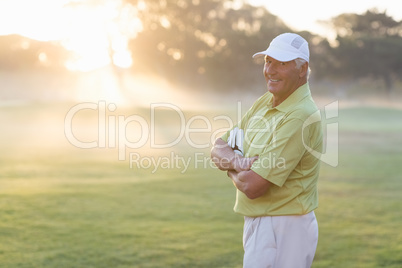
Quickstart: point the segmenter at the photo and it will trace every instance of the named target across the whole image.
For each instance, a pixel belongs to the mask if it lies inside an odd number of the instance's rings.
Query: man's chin
[[[273,95],[276,91],[277,93],[276,87],[273,87],[268,85],[267,88],[268,92],[272,93]]]

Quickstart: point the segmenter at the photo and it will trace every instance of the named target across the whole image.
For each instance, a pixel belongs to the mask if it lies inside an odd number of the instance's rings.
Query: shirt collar
[[[305,83],[305,84],[301,86],[296,90],[287,98],[280,104],[277,106],[270,109],[275,109],[282,112],[287,112],[304,98],[311,95],[310,89],[308,83]],[[272,107],[273,98],[272,97],[269,103],[269,107]]]

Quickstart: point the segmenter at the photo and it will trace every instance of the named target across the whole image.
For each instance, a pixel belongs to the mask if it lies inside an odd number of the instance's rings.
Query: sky
[[[298,31],[307,30],[328,37],[329,30],[317,22],[320,21],[329,21],[331,18],[344,13],[354,13],[361,14],[372,8],[376,8],[380,11],[386,11],[388,15],[392,17],[396,20],[402,20],[402,0],[339,0],[335,1],[315,0],[302,0],[298,1],[288,0],[248,0],[249,3],[259,6],[265,6],[270,12],[279,17],[290,27]]]

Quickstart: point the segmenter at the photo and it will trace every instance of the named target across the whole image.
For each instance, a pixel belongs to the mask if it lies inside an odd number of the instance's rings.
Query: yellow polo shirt
[[[259,158],[252,166],[252,170],[272,183],[267,192],[262,196],[252,200],[238,190],[234,210],[238,213],[249,217],[287,215],[299,215],[306,214],[318,207],[318,200],[317,183],[321,161],[314,156],[309,151],[322,152],[322,129],[319,111],[312,98],[308,84],[300,87],[278,106],[272,108],[273,95],[268,92],[259,98],[236,126],[244,131],[244,155],[248,158],[259,154]],[[221,137],[227,142],[230,131]]]

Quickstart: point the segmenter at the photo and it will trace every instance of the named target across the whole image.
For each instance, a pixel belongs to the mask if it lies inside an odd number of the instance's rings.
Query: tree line
[[[280,18],[270,13],[266,8],[252,6],[243,1],[228,1],[206,0],[124,0],[136,8],[138,17],[142,21],[143,29],[130,41],[133,63],[130,71],[134,73],[156,74],[173,83],[195,90],[227,90],[251,88],[262,81],[262,63],[251,58],[252,53],[266,49],[272,39],[280,33],[293,31]],[[400,79],[402,72],[402,21],[397,21],[383,12],[376,10],[369,10],[362,14],[342,14],[328,21],[328,26],[336,31],[336,40],[331,42],[325,38],[306,31],[299,32],[310,44],[311,59],[310,66],[313,71],[313,79],[354,79],[364,77],[382,80],[385,88],[391,91],[395,81]],[[68,56],[67,52],[59,50],[57,44],[31,41],[28,47],[16,49],[13,45],[21,37],[8,36],[0,38],[0,68],[6,69],[27,67],[44,68],[62,68],[63,63]],[[45,47],[52,66],[41,66],[38,57],[39,51]]]

